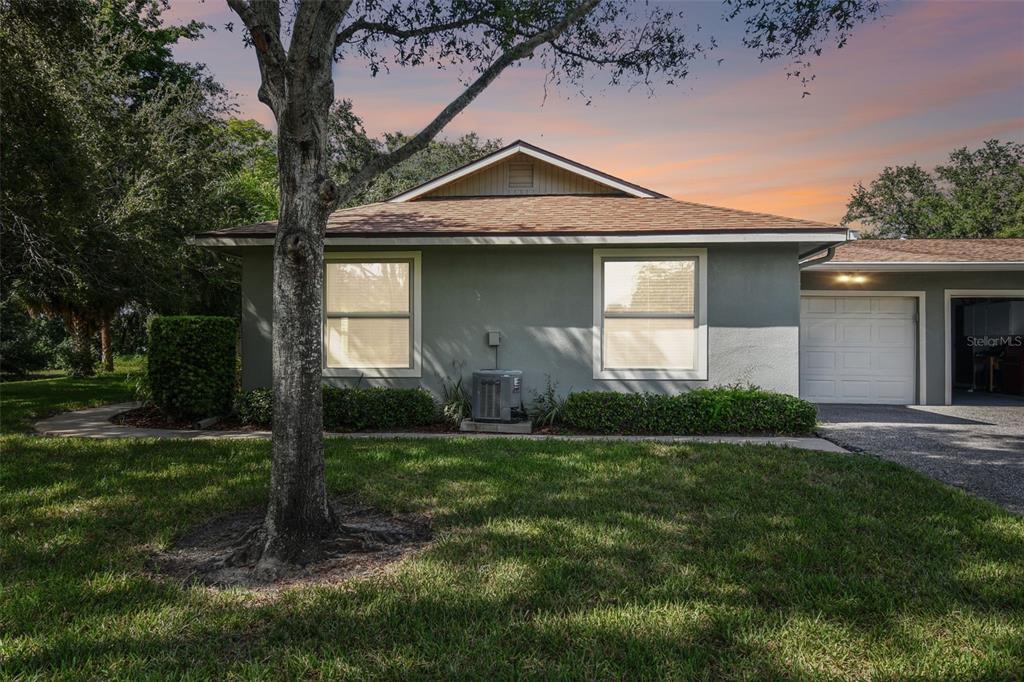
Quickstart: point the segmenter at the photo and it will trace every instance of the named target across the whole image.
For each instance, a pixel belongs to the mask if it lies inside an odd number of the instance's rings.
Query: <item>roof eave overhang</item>
[[[557,234],[535,235],[499,234],[451,235],[391,235],[369,234],[365,236],[353,235],[329,235],[325,237],[325,246],[413,246],[480,245],[596,245],[610,244],[623,245],[717,243],[795,243],[803,245],[812,244],[820,248],[847,240],[845,230],[828,231],[812,230],[763,231],[747,230],[743,231],[709,231],[678,233],[604,234]],[[194,245],[212,248],[224,248],[274,246],[273,235],[252,235],[243,237],[213,236],[200,236],[193,239]]]
[[[948,262],[856,262],[830,261],[824,263],[808,266],[806,270],[831,271],[874,271],[905,272],[949,271],[1011,271],[1024,270],[1024,261],[1005,262],[970,261]]]

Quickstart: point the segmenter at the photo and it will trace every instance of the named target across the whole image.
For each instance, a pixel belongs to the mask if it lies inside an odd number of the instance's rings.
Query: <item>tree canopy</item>
[[[55,0],[49,3],[15,0],[4,5],[0,49],[6,73],[0,87],[5,109],[0,128],[4,144],[4,162],[0,168],[4,300],[13,296],[31,308],[62,316],[83,350],[94,330],[108,328],[111,316],[128,303],[154,310],[231,312],[237,308],[234,267],[222,258],[187,246],[186,235],[230,224],[258,213],[237,196],[238,184],[226,181],[241,172],[256,147],[221,119],[231,108],[222,88],[197,65],[174,61],[169,47],[177,40],[196,38],[204,27],[195,21],[182,26],[164,26],[161,15],[167,3],[126,0]]]
[[[858,222],[867,228],[865,236],[884,238],[955,238],[1024,237],[1024,145],[1013,142],[1002,142],[992,139],[976,149],[958,148],[951,153],[948,161],[929,171],[917,165],[886,167],[868,186],[858,183],[848,204],[844,224]]]

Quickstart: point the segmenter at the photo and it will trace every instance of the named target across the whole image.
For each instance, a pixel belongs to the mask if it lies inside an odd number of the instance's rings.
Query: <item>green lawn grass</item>
[[[196,522],[262,501],[268,477],[269,445],[264,442],[86,441],[13,436],[0,440],[0,678],[336,679],[685,678],[1019,678],[1024,675],[1024,520],[900,467],[869,458],[750,446],[484,440],[332,440],[327,443],[327,477],[333,491],[354,492],[386,510],[433,513],[437,543],[381,575],[334,588],[298,588],[273,596],[166,584],[146,576],[146,557]]]
[[[142,355],[115,358],[115,371],[111,373],[100,372],[93,377],[77,378],[62,376],[24,381],[0,381],[0,433],[13,433],[29,430],[32,421],[58,412],[106,404],[133,400],[135,393],[135,380],[145,371],[145,359]]]

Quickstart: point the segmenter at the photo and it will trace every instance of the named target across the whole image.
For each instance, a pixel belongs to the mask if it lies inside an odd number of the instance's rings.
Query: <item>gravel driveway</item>
[[[933,478],[990,500],[1017,514],[1024,515],[1024,406],[931,406],[819,405],[819,434],[847,448],[871,453],[912,468]]]

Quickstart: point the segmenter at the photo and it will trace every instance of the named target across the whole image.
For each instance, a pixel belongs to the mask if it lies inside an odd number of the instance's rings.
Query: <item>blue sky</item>
[[[1024,2],[929,0],[888,4],[885,18],[858,28],[846,48],[829,50],[813,63],[816,77],[806,98],[801,83],[786,78],[786,63],[758,63],[756,53],[741,46],[741,26],[723,23],[718,2],[668,2],[685,15],[688,25],[702,24],[701,36],[714,35],[721,46],[709,59],[695,62],[691,77],[679,85],[658,87],[652,97],[642,89],[590,87],[590,105],[571,90],[550,91],[545,101],[542,71],[529,64],[507,72],[446,129],[447,136],[474,131],[485,137],[520,138],[680,199],[820,220],[839,221],[854,183],[869,180],[886,165],[916,162],[931,167],[958,146],[976,146],[988,138],[1024,140]],[[415,132],[459,92],[458,73],[426,67],[372,77],[358,62],[341,62],[335,72],[336,96],[351,99],[372,134],[395,130]],[[255,98],[259,83],[255,54],[243,46],[240,34],[224,31],[223,24],[236,20],[220,1],[173,0],[169,21],[197,18],[219,28],[199,41],[177,47],[179,58],[206,63],[215,77],[236,94],[239,114],[272,125],[271,113]]]

